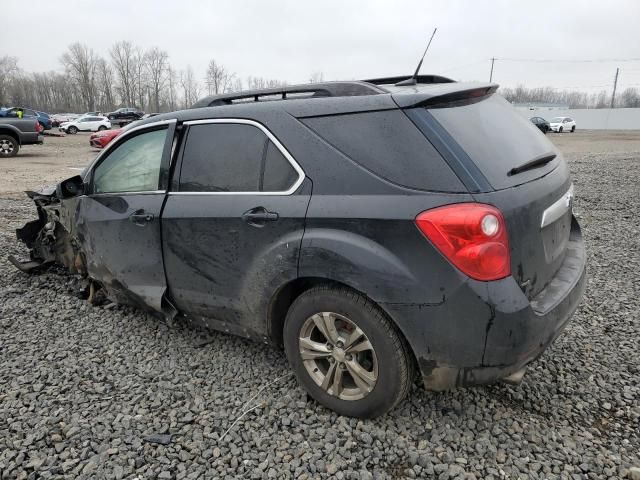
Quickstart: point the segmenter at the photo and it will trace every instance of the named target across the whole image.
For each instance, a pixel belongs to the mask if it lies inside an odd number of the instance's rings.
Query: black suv
[[[154,116],[122,134],[81,175],[62,182],[56,189],[30,194],[39,207],[39,218],[17,232],[31,249],[31,262],[12,261],[25,271],[55,260],[77,273],[87,274],[115,302],[133,304],[169,317],[179,315],[211,328],[282,345],[298,380],[316,400],[342,414],[370,418],[388,411],[406,395],[417,371],[427,389],[440,390],[501,380],[519,382],[526,367],[557,337],[579,304],[585,284],[585,251],[579,226],[572,213],[573,187],[563,157],[532,124],[495,93],[497,85],[457,83],[439,76],[420,76],[415,85],[395,85],[406,78],[315,84],[208,97],[189,110]]]
[[[139,120],[144,116],[144,112],[143,112],[136,108],[128,107],[124,107],[116,110],[117,111],[111,112],[106,114],[107,118],[113,123],[119,124]]]

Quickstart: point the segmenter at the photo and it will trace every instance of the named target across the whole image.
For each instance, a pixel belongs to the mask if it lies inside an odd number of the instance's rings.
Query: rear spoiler
[[[396,104],[401,108],[423,107],[436,108],[453,106],[457,104],[466,104],[478,101],[496,92],[499,85],[491,83],[447,83],[441,84],[431,85],[425,88],[406,89],[409,91],[403,91],[399,90],[393,91],[392,96]]]

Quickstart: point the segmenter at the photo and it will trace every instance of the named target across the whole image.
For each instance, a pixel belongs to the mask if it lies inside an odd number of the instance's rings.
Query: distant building
[[[565,104],[556,103],[534,102],[527,103],[513,103],[514,107],[520,110],[527,111],[535,111],[542,112],[560,110],[564,111],[570,109],[569,105]]]

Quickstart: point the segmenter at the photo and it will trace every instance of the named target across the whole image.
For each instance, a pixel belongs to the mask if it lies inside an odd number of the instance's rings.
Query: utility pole
[[[611,102],[611,108],[614,108],[615,97],[616,93],[617,84],[619,72],[619,66],[616,70],[614,81],[612,97]]]
[[[493,81],[492,80],[494,67],[494,63],[496,59],[497,58],[493,57],[491,59],[491,64],[490,77],[489,82]]]

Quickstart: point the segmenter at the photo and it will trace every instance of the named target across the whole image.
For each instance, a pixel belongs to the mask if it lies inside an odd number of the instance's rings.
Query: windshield
[[[552,119],[551,118],[550,123],[561,123],[563,121],[563,117],[556,117]]]

